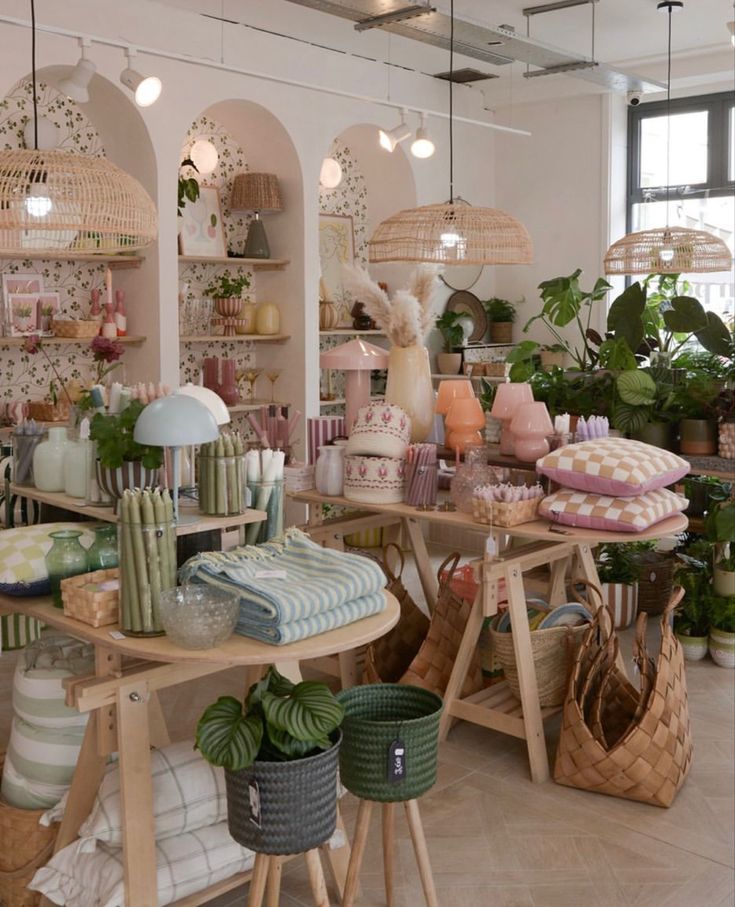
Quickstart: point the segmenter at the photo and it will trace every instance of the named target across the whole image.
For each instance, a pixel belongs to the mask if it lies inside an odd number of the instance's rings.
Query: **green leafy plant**
[[[197,725],[196,734],[196,747],[211,764],[235,771],[246,768],[255,761],[288,761],[303,758],[331,747],[330,735],[341,725],[344,712],[341,705],[324,683],[309,681],[294,684],[271,666],[264,678],[250,687],[244,703],[231,696],[221,697],[204,711]]]
[[[706,373],[696,370],[688,370],[684,380],[675,386],[673,390],[673,405],[680,419],[705,419],[716,420],[719,414],[719,397],[720,391],[718,382]]]
[[[498,297],[494,297],[482,302],[487,314],[490,322],[496,322],[514,323],[516,319],[517,314],[515,305],[509,301]]]
[[[676,632],[693,637],[702,637],[708,634],[710,623],[709,606],[712,595],[711,591],[712,573],[709,557],[698,548],[691,548],[688,554],[678,553],[674,577],[676,584],[683,588],[685,594],[675,613],[674,624]]]
[[[232,278],[229,274],[222,275],[206,289],[204,291],[204,295],[210,296],[223,299],[230,298],[240,298],[244,289],[250,288],[250,281],[247,275],[240,275]]]
[[[464,314],[459,312],[445,311],[442,315],[437,318],[435,323],[437,328],[440,332],[444,343],[444,351],[448,353],[452,352],[454,347],[463,345],[464,333],[461,323]]]
[[[716,500],[709,510],[705,518],[704,526],[707,539],[715,544],[715,564],[721,569],[727,571],[735,571],[735,501],[729,500]]]
[[[711,595],[708,602],[708,611],[710,626],[725,632],[731,633],[735,633],[735,597],[731,596],[726,597],[722,596]]]
[[[631,585],[636,582],[640,573],[640,568],[636,561],[635,556],[639,549],[638,543],[605,543],[599,547],[596,559],[599,579],[602,583]]]
[[[593,414],[611,418],[614,398],[614,377],[612,373],[603,370],[581,375],[571,381],[568,394],[566,411],[586,418]]]
[[[141,402],[133,399],[120,414],[108,414],[98,413],[93,417],[90,427],[90,438],[97,443],[97,456],[102,466],[110,468],[120,467],[126,461],[141,462],[144,467],[151,469],[159,468],[163,461],[163,448],[155,446],[141,445],[134,440],[134,431],[138,418],[144,407]]]
[[[187,202],[193,203],[197,201],[200,195],[200,188],[197,180],[193,175],[185,176],[184,173],[192,170],[198,174],[199,170],[190,158],[185,158],[182,162],[179,169],[178,184],[177,210],[178,216],[182,216],[182,212]]]
[[[489,412],[492,408],[498,385],[487,381],[483,376],[480,380],[479,392],[477,396],[484,412]]]

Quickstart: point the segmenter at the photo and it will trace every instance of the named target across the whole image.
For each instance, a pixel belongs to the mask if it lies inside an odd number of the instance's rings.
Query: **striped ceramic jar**
[[[721,667],[730,668],[735,668],[735,633],[728,632],[711,626],[709,637],[709,652],[714,662]]]
[[[623,629],[631,625],[636,619],[638,607],[638,584],[604,583],[602,589],[603,600],[613,617],[615,629]]]
[[[159,470],[146,468],[138,461],[125,461],[121,466],[116,468],[103,466],[97,460],[96,465],[96,474],[97,482],[101,490],[114,499],[122,497],[124,491],[128,489],[152,487],[158,484]]]

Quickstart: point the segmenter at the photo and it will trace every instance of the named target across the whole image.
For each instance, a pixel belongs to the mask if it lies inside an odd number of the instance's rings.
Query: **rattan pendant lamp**
[[[726,244],[722,239],[707,231],[669,225],[670,201],[670,128],[672,15],[674,10],[683,8],[683,0],[660,0],[656,8],[668,12],[667,94],[667,125],[666,226],[627,234],[610,246],[604,258],[605,274],[613,275],[702,273],[728,271],[732,264],[732,257]]]
[[[39,151],[36,70],[35,1],[31,0],[33,119],[34,148],[0,151],[0,252],[6,255],[98,253],[112,254],[135,251],[153,242],[157,234],[157,213],[152,200],[138,181],[106,159],[57,149]]]
[[[530,237],[524,225],[510,215],[497,209],[472,206],[455,196],[453,173],[453,91],[454,35],[454,0],[450,0],[450,13],[449,143],[450,161],[450,197],[448,202],[403,210],[383,221],[377,228],[368,243],[370,263],[401,262],[422,262],[443,265],[499,264],[526,264],[532,261],[533,251]]]

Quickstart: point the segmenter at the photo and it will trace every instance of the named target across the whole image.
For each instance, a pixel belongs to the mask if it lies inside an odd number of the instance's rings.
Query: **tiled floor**
[[[733,764],[735,716],[734,672],[719,668],[709,660],[688,666],[688,687],[696,751],[690,777],[671,809],[666,810],[572,790],[551,783],[536,786],[529,781],[523,742],[460,722],[440,749],[439,781],[420,804],[441,905],[456,907],[733,907],[735,903],[735,789]],[[241,673],[235,670],[165,692],[164,704],[176,740],[189,735],[202,708],[219,694],[242,691]],[[421,907],[424,903],[405,822],[399,813],[395,907]],[[374,816],[362,877],[361,907],[384,905],[378,817]],[[303,864],[298,858],[285,867],[281,903],[285,907],[312,905]],[[7,739],[10,681],[14,657],[0,657],[0,740]],[[246,891],[241,888],[211,902],[209,907],[245,907]],[[348,795],[342,803],[349,830],[355,820],[355,801]],[[547,725],[550,755],[554,753],[557,725]]]

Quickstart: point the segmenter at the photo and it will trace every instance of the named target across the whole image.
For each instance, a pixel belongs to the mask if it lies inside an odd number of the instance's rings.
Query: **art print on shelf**
[[[353,265],[355,260],[355,247],[353,221],[352,215],[319,214],[319,248],[322,279],[333,300],[340,307],[346,306],[347,300],[343,280],[343,268],[345,264]]]
[[[200,195],[196,202],[187,202],[182,211],[180,239],[180,250],[182,255],[206,257],[223,257],[227,255],[219,193],[216,187],[201,186]]]
[[[38,329],[37,321],[39,294],[27,293],[9,293],[6,304],[8,333],[11,336],[22,336],[35,333]]]

